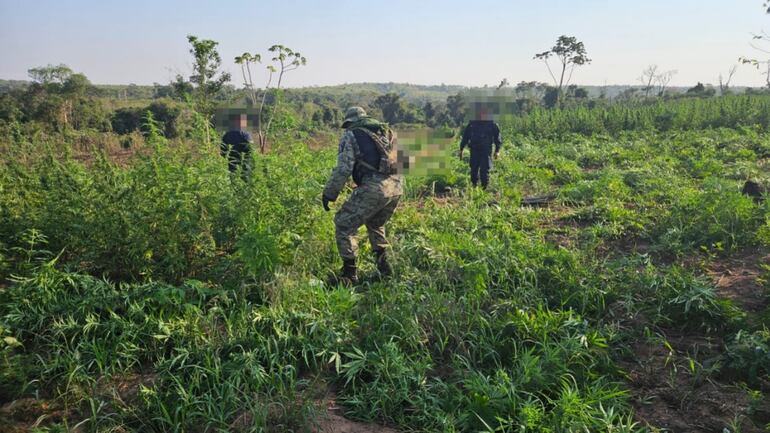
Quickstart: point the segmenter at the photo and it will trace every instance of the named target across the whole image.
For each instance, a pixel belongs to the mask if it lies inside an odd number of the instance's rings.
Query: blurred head
[[[231,120],[231,127],[234,129],[242,129],[240,130],[246,129],[247,125],[247,115],[244,113],[240,114],[232,115]]]
[[[486,121],[487,120],[491,120],[491,113],[488,107],[486,106],[481,106],[478,111],[478,120]]]

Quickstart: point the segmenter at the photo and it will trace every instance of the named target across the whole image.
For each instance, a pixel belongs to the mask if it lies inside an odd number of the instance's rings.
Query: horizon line
[[[285,86],[281,89],[308,89],[330,87],[337,87],[351,85],[380,85],[385,84],[424,87],[456,87],[468,89],[481,88],[498,88],[494,85],[469,85],[461,84],[435,83],[431,84],[387,81],[362,81],[358,82],[349,82],[333,84],[317,84],[301,86]],[[575,85],[579,87],[592,87],[596,88],[609,87],[645,87],[641,84],[630,84],[626,83],[622,84],[584,84],[572,83],[564,86],[565,87]],[[132,85],[148,87],[153,87],[157,84],[163,86],[168,86],[174,83],[169,82],[165,84],[157,82],[149,84],[128,82],[130,83],[92,83],[93,86],[127,86]],[[515,84],[510,83],[503,88],[515,88],[518,83],[524,82],[528,83],[535,82],[553,87],[557,87],[556,85],[543,81],[532,80],[534,81],[521,80]],[[741,88],[764,89],[769,87],[763,85],[759,86],[742,84],[731,84],[729,88]],[[0,81],[32,83],[35,81],[28,79],[0,78]],[[684,88],[693,87],[699,83],[689,85],[673,84],[666,87],[668,88]],[[699,82],[702,84],[708,86],[718,87],[720,85],[709,82]],[[238,90],[246,89],[244,87],[233,86]],[[258,90],[264,89],[260,87]]]

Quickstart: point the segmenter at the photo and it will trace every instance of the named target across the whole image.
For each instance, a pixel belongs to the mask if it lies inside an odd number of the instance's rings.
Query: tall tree
[[[544,102],[544,98],[550,86],[545,83],[534,81],[529,82],[521,81],[515,86],[514,91],[516,98],[516,105],[519,112],[529,112],[530,110]]]
[[[414,123],[420,120],[416,109],[404,100],[396,93],[391,92],[384,95],[378,96],[373,102],[375,106],[383,113],[383,120],[390,124],[401,123]]]
[[[394,124],[400,121],[402,114],[404,110],[403,106],[403,102],[398,94],[392,92],[377,97],[374,101],[374,105],[379,108],[383,115],[383,120],[388,123]]]
[[[55,120],[60,125],[66,128],[71,124],[75,102],[83,98],[92,87],[86,76],[80,73],[75,73],[65,64],[55,65],[50,65],[28,69],[28,73],[35,83],[33,93],[39,90],[47,100],[47,116]]]
[[[258,112],[257,131],[261,153],[265,153],[267,144],[267,136],[280,100],[280,90],[284,75],[289,72],[307,64],[306,58],[301,53],[279,44],[275,44],[267,50],[274,54],[271,60],[273,64],[267,65],[268,77],[266,84],[263,90]],[[253,81],[251,66],[261,62],[261,55],[245,52],[240,56],[235,57],[235,63],[240,65],[245,87],[249,93],[253,105],[257,104],[257,91]],[[266,98],[271,88],[273,77],[277,72],[278,78],[274,90],[276,95],[275,102],[263,128],[263,123]]]
[[[661,97],[665,96],[665,92],[669,84],[673,77],[677,72],[676,70],[660,71],[658,65],[651,65],[644,69],[639,79],[643,87],[644,95],[645,98],[649,97],[652,90],[657,89],[656,95]]]
[[[766,86],[770,89],[770,59],[762,60],[752,57],[740,57],[739,60],[742,64],[749,64],[755,66],[765,78]],[[770,35],[764,31],[758,34],[753,34],[752,39],[754,40],[751,44],[752,48],[766,55],[770,54],[770,48],[759,45],[770,43]],[[768,1],[763,4],[765,8],[766,13],[770,14],[770,1]]]
[[[720,97],[730,93],[729,87],[732,80],[735,74],[737,69],[737,65],[733,65],[729,70],[726,78],[720,73],[718,79],[720,91]]]
[[[267,49],[275,56],[271,59],[277,66],[270,72],[278,72],[278,78],[275,90],[277,97],[266,126],[264,130],[269,131],[272,122],[275,116],[276,110],[280,101],[281,86],[284,75],[289,72],[297,69],[301,66],[306,65],[306,58],[300,53],[282,45],[277,44]]]
[[[50,64],[49,65],[40,67],[32,68],[27,71],[32,80],[42,85],[47,86],[52,84],[57,85],[61,85],[71,76],[73,72],[67,65],[61,64],[55,66]]]
[[[466,106],[465,99],[461,92],[455,95],[451,95],[447,97],[446,106],[449,117],[452,122],[452,126],[456,127],[461,126],[465,118],[466,110]]]
[[[543,83],[535,81],[528,82],[524,81],[520,81],[516,86],[514,90],[517,96],[521,98],[530,98],[534,100],[540,100],[544,95],[548,87],[547,83]]]
[[[229,73],[219,71],[221,64],[221,58],[216,49],[218,42],[207,39],[202,39],[188,34],[187,39],[191,46],[190,51],[194,59],[193,73],[189,78],[192,89],[193,102],[196,110],[205,118],[204,124],[207,144],[210,144],[210,125],[214,107],[213,100],[231,78]],[[183,79],[177,75],[176,89],[184,89]]]
[[[195,95],[197,104],[203,113],[210,115],[212,110],[212,100],[223,87],[231,78],[230,73],[218,71],[221,65],[221,58],[216,49],[218,42],[207,39],[201,39],[192,35],[187,36],[188,41],[191,45],[190,52],[194,57],[193,73],[189,78],[190,83],[194,86],[193,94]]]
[[[642,88],[645,93],[645,98],[649,96],[650,91],[654,88],[654,83],[658,75],[658,65],[650,65],[642,71],[642,75],[638,78],[644,88]]]
[[[541,60],[545,63],[550,74],[557,88],[557,103],[561,103],[561,97],[563,88],[570,83],[573,72],[576,67],[590,63],[592,59],[588,58],[584,43],[579,41],[574,37],[570,37],[563,35],[558,38],[556,43],[551,49],[535,55],[533,59]],[[560,65],[559,77],[557,78],[552,69],[549,63],[549,58],[556,57]]]
[[[423,106],[422,109],[425,119],[426,123],[432,126],[434,119],[436,115],[437,111],[432,102],[426,101]]]
[[[674,70],[670,70],[668,71],[664,71],[657,75],[656,79],[657,89],[657,93],[659,97],[664,97],[669,84],[678,71]]]

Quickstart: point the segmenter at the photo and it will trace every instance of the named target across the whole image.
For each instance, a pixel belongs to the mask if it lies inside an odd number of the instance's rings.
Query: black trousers
[[[472,184],[476,186],[480,179],[482,187],[487,188],[489,181],[489,173],[492,166],[492,148],[471,148],[470,157],[470,169],[471,171],[470,175]]]

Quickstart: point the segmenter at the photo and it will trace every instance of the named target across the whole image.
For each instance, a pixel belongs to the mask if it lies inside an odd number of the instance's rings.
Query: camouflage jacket
[[[332,171],[331,175],[325,186],[323,195],[332,200],[336,200],[345,185],[352,174],[357,160],[361,157],[360,152],[354,135],[351,130],[346,130],[343,134],[340,140],[336,167]],[[389,176],[378,173],[373,173],[363,179],[363,184],[359,187],[374,187],[382,189],[383,194],[387,197],[403,195],[403,179],[402,175],[393,175]]]

